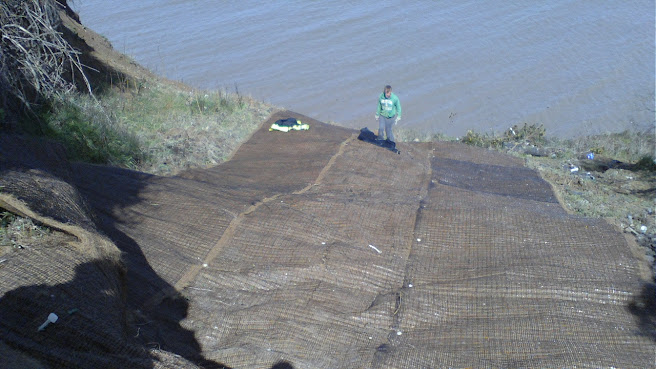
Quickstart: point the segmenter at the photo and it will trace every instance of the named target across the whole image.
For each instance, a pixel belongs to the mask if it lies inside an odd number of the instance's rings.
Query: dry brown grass
[[[104,134],[109,140],[99,140],[107,146],[112,142],[134,140],[134,145],[121,151],[110,152],[105,157],[105,163],[160,175],[171,175],[188,168],[212,166],[225,161],[248,136],[277,108],[236,93],[224,91],[197,91],[179,88],[175,85],[144,81],[136,89],[115,88],[107,91],[96,99],[78,95],[65,110],[73,108],[77,111],[75,120],[70,119],[70,114],[59,114],[67,118],[56,125],[72,124],[76,121],[81,125],[93,122],[92,126],[109,128],[114,135]],[[73,159],[89,161],[82,157]]]
[[[48,228],[34,223],[32,219],[20,217],[9,212],[0,210],[0,257],[8,253],[16,250],[28,248],[37,243],[41,240],[52,235],[52,231]]]

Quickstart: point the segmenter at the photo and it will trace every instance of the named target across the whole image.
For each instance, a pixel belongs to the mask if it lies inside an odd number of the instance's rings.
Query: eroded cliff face
[[[73,47],[80,51],[83,64],[87,67],[85,71],[88,77],[93,81],[97,83],[110,82],[117,84],[123,79],[158,79],[158,77],[123,54],[117,52],[106,38],[100,35],[83,25],[77,13],[76,14],[65,1],[59,11],[64,29],[64,36]]]
[[[64,29],[64,35],[71,45],[82,53],[81,58],[85,67],[85,73],[92,83],[93,88],[101,87],[105,83],[115,86],[131,88],[139,81],[147,81],[171,84],[183,90],[191,90],[191,88],[179,82],[168,80],[157,75],[137,63],[129,57],[115,50],[108,39],[85,26],[77,14],[65,2],[61,5],[59,13]]]

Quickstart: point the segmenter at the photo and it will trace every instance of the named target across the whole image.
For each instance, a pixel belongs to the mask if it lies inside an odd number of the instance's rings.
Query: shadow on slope
[[[634,297],[628,306],[628,310],[634,315],[639,325],[642,335],[650,338],[656,342],[656,284],[650,283],[645,283],[639,295]]]
[[[114,367],[137,368],[172,367],[189,362],[155,352],[155,349],[172,352],[207,368],[223,368],[221,364],[207,365],[200,355],[198,345],[194,345],[193,332],[177,327],[177,332],[180,336],[180,343],[163,347],[157,345],[156,341],[144,342],[131,334],[124,320],[128,314],[125,310],[121,311],[122,304],[115,295],[107,293],[107,281],[98,275],[102,268],[101,261],[78,264],[75,268],[74,276],[70,281],[52,285],[48,283],[33,284],[6,292],[0,301],[0,309],[3,319],[3,341],[17,351],[54,367],[105,368]],[[174,321],[183,317],[174,314],[185,314],[187,305],[182,304],[167,306],[162,313],[175,325]],[[41,332],[37,328],[45,320],[49,313],[55,313],[59,319]]]
[[[150,309],[140,309],[144,297],[163,290],[174,290],[149,265],[139,247],[133,240],[120,232],[105,214],[94,215],[84,198],[74,185],[74,175],[61,147],[46,141],[6,135],[0,138],[0,205],[47,226],[71,234],[76,237],[52,237],[33,247],[5,252],[0,270],[0,307],[1,367],[23,367],[28,363],[32,367],[35,360],[47,367],[105,368],[114,367],[149,368],[176,368],[181,367],[226,368],[224,364],[206,360],[192,331],[181,326],[179,322],[186,317],[189,304],[184,298],[174,295],[153,301]],[[123,207],[140,200],[138,195],[148,175],[133,173],[131,181],[104,190],[126,192],[120,197],[123,202],[109,206]],[[96,167],[98,176],[94,179],[99,186],[106,185],[109,179],[102,174],[115,174],[117,169]],[[36,331],[51,312],[60,318],[44,331]],[[120,251],[95,228],[105,231]],[[118,196],[106,196],[105,200],[114,199]]]
[[[188,317],[189,301],[178,292],[193,286],[196,273],[222,237],[225,229],[244,211],[267,198],[303,189],[314,181],[343,142],[353,134],[352,130],[333,127],[291,112],[280,112],[271,116],[268,122],[292,115],[312,125],[310,131],[288,133],[270,132],[266,123],[243,145],[243,149],[228,162],[214,168],[191,170],[174,177],[160,177],[122,169],[84,164],[73,164],[74,182],[93,210],[95,226],[111,238],[121,252],[121,261],[126,267],[126,307],[133,314],[128,317],[128,328],[144,347],[152,348],[154,342],[163,350],[177,354],[206,368],[219,367],[223,365],[207,361],[201,354],[201,346],[192,332],[179,324]],[[207,327],[207,322],[190,319],[186,323],[200,331]]]
[[[160,350],[178,355],[204,368],[229,368],[225,364],[206,360],[201,353],[201,348],[192,331],[179,325],[187,316],[189,302],[155,271],[145,256],[141,247],[135,240],[121,231],[119,222],[107,209],[123,209],[142,201],[140,194],[148,179],[155,178],[151,175],[117,168],[86,165],[76,165],[76,171],[84,171],[86,180],[82,183],[77,176],[77,183],[81,191],[90,196],[86,197],[95,212],[95,221],[98,228],[110,237],[121,252],[121,261],[126,267],[126,288],[125,301],[128,314],[126,318],[127,328],[141,346],[149,350]],[[104,192],[107,196],[95,196]]]

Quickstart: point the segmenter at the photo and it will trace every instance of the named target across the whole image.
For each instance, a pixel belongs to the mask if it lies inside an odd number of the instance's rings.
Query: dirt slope
[[[123,269],[103,269],[103,259],[70,246],[53,246],[9,254],[0,267],[3,283],[0,312],[14,319],[0,321],[3,343],[20,353],[55,367],[79,363],[70,360],[83,352],[95,367],[117,367],[103,362],[115,361],[133,367],[174,367],[174,359],[209,367],[268,368],[282,360],[296,368],[521,367],[650,367],[656,347],[647,291],[639,277],[638,263],[623,236],[603,221],[576,217],[564,212],[547,183],[512,157],[455,143],[400,144],[401,156],[356,139],[357,132],[324,124],[290,111],[272,116],[228,162],[211,169],[189,171],[175,177],[160,177],[106,167],[76,164],[67,171],[47,171],[46,165],[31,169],[3,162],[2,177],[43,175],[71,181],[87,208],[89,218],[58,217],[92,232],[102,231],[120,250]],[[269,123],[291,115],[311,124],[310,131],[268,132]],[[66,318],[42,333],[35,330],[51,310]],[[39,195],[69,197],[34,178]],[[5,191],[29,201],[19,188],[4,181]],[[74,341],[72,334],[84,328],[85,342]],[[33,202],[32,208],[48,212]],[[5,193],[4,201],[16,201]],[[75,307],[81,312],[67,315]]]
[[[639,261],[622,235],[603,220],[580,218],[564,212],[548,184],[514,157],[454,143],[400,144],[401,156],[357,140],[357,132],[322,123],[292,112],[280,112],[270,118],[226,163],[210,169],[188,171],[174,177],[161,177],[109,167],[67,163],[57,146],[6,136],[0,139],[0,205],[60,230],[63,236],[46,243],[4,254],[0,262],[0,367],[85,368],[269,368],[273,367],[316,368],[443,368],[615,367],[638,368],[653,367],[656,348],[654,291],[640,279]],[[267,131],[273,120],[295,116],[312,126],[309,131],[284,133]],[[60,319],[43,331],[36,330],[53,311]],[[111,63],[130,68],[117,54]],[[103,39],[96,39],[95,52],[102,50]]]
[[[72,11],[63,0],[63,6],[59,12],[64,28],[64,36],[72,46],[81,52],[81,61],[87,68],[85,72],[95,88],[105,83],[114,86],[129,88],[135,88],[141,81],[158,82],[174,85],[179,89],[191,91],[190,87],[176,81],[169,80],[155,74],[137,63],[129,57],[115,50],[109,41],[103,36],[88,28],[81,23],[77,14]]]

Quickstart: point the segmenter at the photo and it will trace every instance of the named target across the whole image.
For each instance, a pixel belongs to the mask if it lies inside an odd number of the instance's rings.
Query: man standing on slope
[[[385,134],[388,140],[394,142],[395,140],[392,131],[392,125],[397,123],[401,118],[401,105],[397,96],[392,93],[392,88],[390,85],[386,85],[378,100],[378,104],[376,114],[375,116],[379,123],[379,127],[377,140],[383,140]]]

